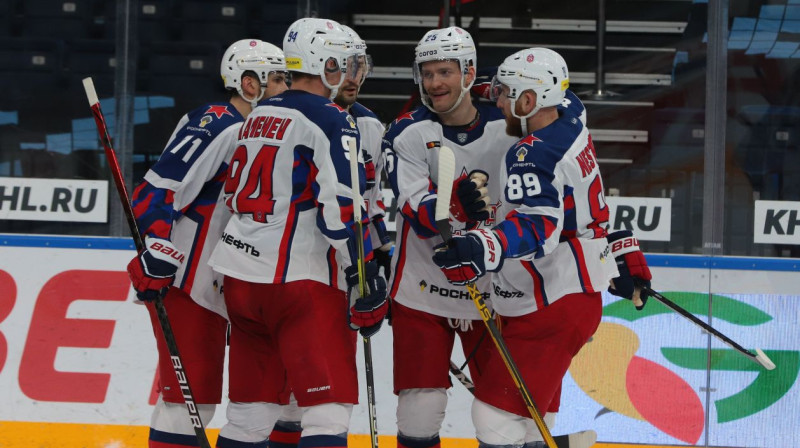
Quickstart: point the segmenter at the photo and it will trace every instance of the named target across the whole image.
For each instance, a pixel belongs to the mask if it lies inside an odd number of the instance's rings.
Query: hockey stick
[[[544,440],[548,448],[558,448],[533,400],[529,390],[517,367],[491,314],[484,301],[481,293],[473,283],[468,283],[467,289],[499,352],[525,404]],[[449,207],[455,170],[455,160],[452,149],[442,145],[439,150],[437,181],[437,201],[435,207],[435,220],[438,229],[446,244],[450,242],[452,235],[449,220]]]
[[[464,372],[450,359],[449,366],[449,371],[470,393],[474,395],[474,384],[465,372]]]
[[[108,130],[92,80],[89,76],[83,79],[83,84],[97,127],[98,131],[117,191],[127,219],[128,225],[138,253],[144,250],[144,243],[140,234],[128,196],[126,188]],[[166,342],[174,370],[189,414],[190,420],[201,448],[210,448],[203,424],[188,381],[169,320],[160,295],[153,301],[156,310],[159,323]]]
[[[358,152],[353,139],[348,139],[350,164],[351,184],[354,220],[356,224],[356,239],[358,255],[357,264],[359,283],[359,293],[362,298],[366,290],[364,253],[363,230],[361,219],[361,196],[359,186],[358,159]],[[378,448],[377,425],[377,420],[375,406],[374,377],[371,344],[370,338],[362,337],[365,361],[365,368],[367,387],[368,412],[370,420],[370,432],[371,448]]]
[[[597,437],[595,430],[586,430],[568,434],[552,436],[558,448],[590,448],[595,444]],[[450,360],[450,372],[470,393],[474,395],[474,384],[469,377],[457,364]]]
[[[760,349],[756,348],[755,353],[746,349],[691,313],[649,287],[642,288],[646,293],[651,295],[665,305],[702,328],[732,348],[768,370],[773,370],[776,366],[766,354]]]

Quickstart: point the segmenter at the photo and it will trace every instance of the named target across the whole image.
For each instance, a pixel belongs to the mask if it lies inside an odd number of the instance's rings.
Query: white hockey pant
[[[159,394],[158,400],[151,415],[151,428],[162,432],[175,434],[194,435],[195,431],[193,426],[190,421],[187,409],[185,403],[172,403],[164,402]],[[202,421],[204,425],[208,424],[214,416],[216,404],[199,404],[197,407]]]
[[[418,439],[428,439],[438,436],[444,418],[448,399],[445,388],[426,388],[424,389],[409,389],[401,390],[398,397],[397,418],[398,433],[406,437]]]
[[[497,408],[475,398],[472,408],[472,415],[473,423],[476,429],[476,435],[479,442],[479,448],[519,448],[527,445],[531,445],[535,442],[544,441],[533,419],[520,416]],[[549,429],[555,425],[555,413],[545,413],[544,420]]]

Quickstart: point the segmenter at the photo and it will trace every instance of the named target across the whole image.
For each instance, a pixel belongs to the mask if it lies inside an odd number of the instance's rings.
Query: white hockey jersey
[[[323,97],[299,90],[290,90],[260,103],[241,127],[237,148],[233,156],[225,186],[226,202],[234,213],[217,245],[210,262],[216,271],[243,280],[258,283],[284,283],[307,279],[346,289],[341,268],[350,266],[355,259],[354,228],[349,158],[349,145],[361,146],[355,120],[340,107]],[[359,190],[364,194],[365,174],[362,162],[359,167]],[[372,246],[365,240],[365,251],[368,255]]]
[[[231,214],[223,202],[222,189],[228,165],[236,140],[237,131],[244,119],[230,103],[216,103],[205,105],[190,112],[181,118],[159,159],[146,174],[143,181],[134,191],[132,203],[140,231],[144,234],[171,240],[175,246],[185,254],[185,260],[178,270],[173,284],[188,293],[196,303],[227,318],[222,291],[222,276],[214,272],[208,265],[208,260]]]
[[[505,169],[501,175],[505,188],[500,211],[503,221],[494,228],[501,240],[506,258],[499,272],[493,274],[492,299],[494,310],[503,316],[518,316],[535,311],[554,302],[564,295],[582,292],[598,292],[607,288],[610,280],[619,275],[605,237],[610,212],[603,196],[603,185],[593,143],[587,129],[576,115],[563,112],[558,120],[514,143],[505,155]]]
[[[434,246],[442,242],[435,225],[434,212],[437,195],[436,174],[438,170],[438,150],[443,145],[453,149],[456,162],[456,177],[477,170],[496,173],[506,149],[517,139],[506,135],[503,116],[500,110],[493,106],[477,104],[479,119],[469,127],[442,126],[437,116],[424,107],[400,116],[389,127],[383,141],[389,179],[398,203],[396,246],[393,261],[393,276],[389,294],[397,302],[414,309],[445,317],[476,320],[480,317],[465,288],[449,284],[443,273],[431,260]],[[489,196],[492,202],[490,218],[475,227],[492,227],[495,223],[496,211],[501,205],[502,181],[491,174],[488,181]],[[486,299],[489,295],[489,277],[484,277],[477,284]],[[451,216],[451,225],[455,233],[469,230],[463,222],[455,221]]]
[[[382,149],[382,140],[385,130],[384,126],[373,112],[356,101],[350,108],[349,112],[356,120],[361,140],[362,148],[368,152],[372,158],[375,170],[375,187],[366,192],[364,198],[368,216],[372,225],[370,229],[370,236],[373,248],[377,248],[390,242],[390,238],[384,224],[380,229],[375,226],[374,219],[385,216],[385,205],[381,185],[385,162]]]

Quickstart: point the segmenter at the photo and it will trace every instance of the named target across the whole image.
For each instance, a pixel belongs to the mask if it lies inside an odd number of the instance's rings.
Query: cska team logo
[[[229,115],[233,118],[233,114],[229,111],[228,112],[227,106],[221,105],[212,105],[204,114],[214,114],[218,119],[225,115]]]

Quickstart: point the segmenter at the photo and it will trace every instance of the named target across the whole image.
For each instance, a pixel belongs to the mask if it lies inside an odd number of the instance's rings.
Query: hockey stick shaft
[[[589,430],[568,434],[553,436],[553,440],[558,448],[587,448],[594,444],[593,440],[582,444],[585,438],[592,439],[592,435],[594,431]],[[451,374],[474,396],[474,384],[467,374],[455,363],[451,359],[449,369]],[[596,440],[596,433],[593,438]]]
[[[353,214],[356,225],[357,265],[359,281],[359,293],[362,298],[366,292],[365,263],[363,233],[363,225],[361,221],[361,209],[360,178],[358,170],[358,152],[354,139],[348,139],[349,149],[352,198],[353,202]],[[371,345],[371,340],[366,337],[362,337],[364,353],[368,408],[370,423],[370,434],[371,448],[378,448],[377,423],[373,363]]]
[[[474,384],[464,371],[463,372],[451,359],[449,366],[449,371],[468,391],[474,395]]]
[[[129,227],[137,252],[144,250],[144,242],[140,234],[128,196],[126,187],[107,127],[93,83],[91,78],[85,78],[83,82],[90,105],[109,166]],[[201,448],[210,448],[203,423],[191,389],[170,323],[161,296],[154,299],[154,305],[170,356],[173,367],[189,414],[190,420]]]
[[[727,345],[768,370],[774,369],[775,365],[760,349],[756,349],[756,353],[746,349],[725,335],[675,303],[649,287],[643,287],[644,291],[665,305],[711,334]]]
[[[534,402],[527,386],[505,343],[500,331],[492,317],[492,313],[486,305],[481,293],[473,283],[469,283],[466,288],[491,336],[499,353],[505,364],[530,414],[542,436],[548,448],[558,448],[548,428]],[[435,219],[437,227],[445,243],[450,243],[452,233],[449,223],[449,207],[455,170],[455,161],[452,149],[442,145],[439,150],[437,181],[437,200],[435,208]]]

